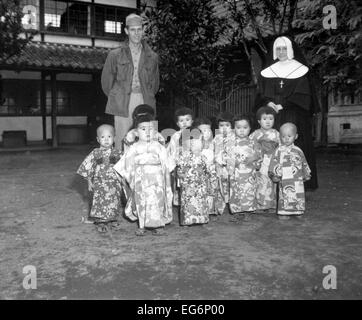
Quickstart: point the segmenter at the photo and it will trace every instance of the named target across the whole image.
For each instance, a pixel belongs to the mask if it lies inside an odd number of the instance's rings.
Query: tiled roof
[[[71,69],[93,71],[102,70],[105,60],[110,49],[62,44],[50,43],[30,42],[19,55],[14,56],[7,60],[5,64],[10,66],[34,68],[65,69]]]

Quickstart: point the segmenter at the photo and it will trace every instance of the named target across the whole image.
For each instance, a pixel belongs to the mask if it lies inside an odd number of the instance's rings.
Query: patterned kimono
[[[214,146],[215,156],[216,173],[218,180],[218,191],[215,198],[215,204],[218,214],[223,214],[225,208],[227,203],[229,203],[230,193],[230,177],[233,173],[234,163],[232,156],[235,145],[235,134],[232,132],[227,135],[219,134],[216,135],[213,142]],[[221,165],[222,159],[226,159],[226,165]]]
[[[259,169],[261,162],[261,156],[260,149],[256,143],[248,137],[244,138],[240,138],[236,137],[235,146],[233,153],[233,159],[235,160],[233,173],[230,177],[230,195],[229,204],[231,213],[250,212],[256,210],[256,192],[257,188],[256,173],[256,169]]]
[[[256,193],[257,205],[257,210],[276,209],[276,186],[268,176],[268,171],[271,157],[276,149],[280,143],[280,139],[278,131],[274,129],[266,130],[262,129],[258,129],[250,135],[250,139],[254,140],[259,145],[261,149],[261,153],[262,161],[260,169],[257,173],[257,189]]]
[[[217,215],[216,202],[215,200],[217,195],[218,189],[218,180],[216,172],[216,168],[214,160],[215,160],[213,139],[212,141],[206,142],[205,141],[205,145],[202,151],[202,155],[204,156],[207,168],[210,175],[209,184],[209,186],[211,194],[209,194],[208,199],[209,211],[209,215]]]
[[[305,209],[305,204],[304,181],[311,179],[311,171],[305,158],[303,151],[298,147],[293,144],[289,146],[281,145],[275,152],[271,160],[269,168],[269,174],[272,176],[276,176],[280,178],[279,187],[278,215],[300,215],[304,213]]]
[[[93,196],[92,205],[90,213],[90,217],[101,222],[106,222],[115,221],[121,209],[121,197],[122,187],[113,168],[114,164],[121,158],[121,152],[115,149],[111,148],[106,149],[101,147],[93,150],[84,160],[77,171],[77,173],[93,184]]]
[[[128,182],[131,192],[126,205],[125,214],[132,221],[139,220],[139,228],[154,228],[163,227],[172,221],[172,194],[166,149],[159,143],[155,141],[151,141],[147,145],[139,142],[132,144],[115,166],[114,169]]]
[[[208,169],[205,158],[201,153],[199,156],[185,150],[177,161],[177,166],[176,168],[178,176],[180,180],[181,198],[180,223],[181,225],[204,224],[209,222],[209,205],[208,200],[210,195],[212,195],[214,191],[210,183],[210,179],[212,174]]]
[[[172,135],[169,143],[167,147],[167,155],[170,161],[176,164],[177,159],[180,155],[182,150],[181,149],[180,142],[181,134],[181,130],[179,130]],[[173,205],[176,206],[180,206],[180,183],[179,179],[177,175],[177,171],[172,172],[172,181],[173,201]]]

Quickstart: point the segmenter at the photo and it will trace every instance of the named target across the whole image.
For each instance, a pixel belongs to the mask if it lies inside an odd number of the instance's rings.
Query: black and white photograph
[[[227,300],[362,300],[362,2],[356,0],[4,0],[0,4],[0,300],[134,300],[128,307],[134,319],[149,315],[159,319],[197,315],[211,319],[228,313]],[[159,300],[176,303],[187,302],[172,308]]]

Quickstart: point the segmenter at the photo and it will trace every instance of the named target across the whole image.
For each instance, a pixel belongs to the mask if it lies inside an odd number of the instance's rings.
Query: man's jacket
[[[121,43],[121,46],[111,51],[108,55],[103,68],[101,79],[102,89],[108,98],[105,113],[125,117],[129,117],[129,102],[132,89],[132,83],[134,67],[131,52],[127,41]],[[155,95],[159,88],[159,78],[158,55],[149,47],[145,41],[142,41],[142,49],[139,62],[139,77],[144,103],[156,108],[156,104]]]

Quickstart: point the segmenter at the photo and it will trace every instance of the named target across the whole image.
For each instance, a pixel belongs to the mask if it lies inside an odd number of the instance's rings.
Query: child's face
[[[207,141],[212,138],[212,133],[211,126],[207,124],[202,124],[198,126],[198,128],[201,132],[203,136],[204,141]]]
[[[220,121],[218,125],[219,129],[222,134],[229,134],[231,131],[232,127],[230,122],[224,121]]]
[[[101,147],[106,148],[110,148],[113,146],[114,140],[114,134],[113,130],[106,128],[104,128],[97,133],[97,140]]]
[[[142,122],[138,124],[137,131],[139,139],[139,141],[148,142],[152,140],[154,138],[155,132],[154,126],[152,122]]]
[[[282,128],[282,130],[280,132],[281,140],[283,145],[289,146],[293,144],[296,139],[297,139],[298,135],[295,130],[296,129],[289,127],[285,127],[287,128]]]
[[[258,122],[263,129],[268,130],[272,128],[273,128],[274,122],[274,115],[270,114],[263,114],[262,113],[260,121],[259,119]]]
[[[250,132],[250,126],[248,121],[246,120],[235,121],[235,132],[236,136],[243,138],[248,136]]]
[[[203,146],[201,136],[200,138],[188,139],[185,142],[185,147],[193,153],[195,154],[199,154],[202,150]]]
[[[181,116],[178,116],[177,126],[182,130],[191,127],[191,126],[193,122],[192,115],[185,115]]]

